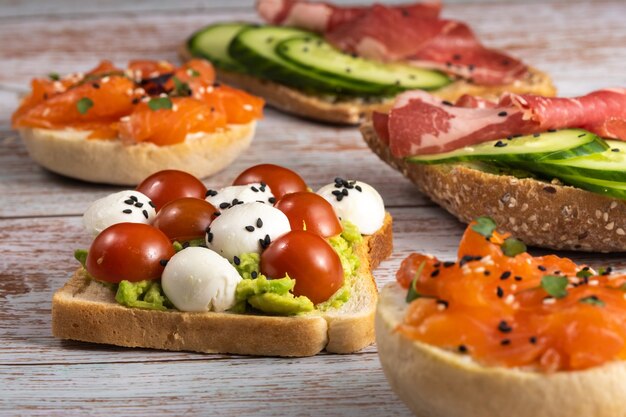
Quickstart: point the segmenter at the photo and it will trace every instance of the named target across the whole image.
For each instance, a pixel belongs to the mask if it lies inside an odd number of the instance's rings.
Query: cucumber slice
[[[612,140],[606,140],[609,149],[602,152],[584,156],[562,160],[543,160],[536,170],[559,177],[563,175],[581,177],[587,177],[611,181],[626,182],[626,143],[622,141]]]
[[[510,163],[523,162],[534,162],[534,164],[528,164],[524,168],[534,171],[539,162],[545,160],[556,160],[576,157],[605,151],[609,147],[604,140],[595,135],[580,129],[567,129],[554,132],[543,133],[537,136],[531,135],[514,138],[510,140],[505,139],[485,142],[475,146],[466,147],[445,153],[407,157],[408,162],[427,164],[434,164],[476,160],[485,161]]]
[[[340,51],[324,40],[308,36],[288,39],[277,45],[276,51],[282,58],[316,73],[360,83],[366,83],[379,88],[381,92],[396,93],[403,90],[414,89],[432,90],[443,87],[451,82],[450,78],[440,72],[402,64],[386,64],[350,55]]]
[[[600,194],[602,194],[621,199],[626,199],[626,183],[592,178],[588,178],[577,176],[559,175],[558,177],[563,183]]]
[[[282,41],[296,37],[315,37],[308,32],[293,28],[272,26],[263,26],[243,29],[233,40],[228,51],[230,56],[241,64],[249,68],[251,72],[264,78],[300,89],[318,93],[372,95],[377,95],[381,93],[380,89],[377,85],[358,83],[314,72],[288,61],[276,53],[276,46]]]
[[[240,64],[229,55],[228,50],[230,43],[239,32],[246,28],[252,27],[250,24],[242,23],[219,23],[204,27],[192,35],[187,42],[187,47],[193,56],[207,59],[213,63],[217,67],[232,71],[241,72],[246,72],[245,67]]]

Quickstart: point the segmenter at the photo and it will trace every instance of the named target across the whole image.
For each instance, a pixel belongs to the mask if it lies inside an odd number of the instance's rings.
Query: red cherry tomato
[[[203,183],[193,175],[182,171],[174,170],[163,170],[151,175],[145,179],[137,186],[136,190],[144,194],[150,198],[158,211],[167,203],[180,198],[189,197],[204,199],[207,190]]]
[[[99,280],[116,283],[126,280],[133,282],[160,278],[164,268],[165,261],[169,260],[175,253],[172,244],[164,233],[150,225],[135,223],[120,223],[111,226],[101,232],[94,240],[89,250],[86,262],[86,270],[94,277]]]
[[[291,231],[271,243],[260,256],[260,269],[263,274],[271,278],[282,278],[287,274],[296,281],[293,294],[307,296],[313,303],[317,304],[328,300],[343,284],[344,276],[340,258],[327,241],[318,235],[304,231]]]
[[[280,210],[288,217],[290,224],[292,230],[305,230],[309,232],[317,234],[323,237],[329,237],[338,235],[342,230],[341,224],[331,204],[319,195],[311,192],[297,192],[283,196],[274,206]]]
[[[276,199],[281,199],[285,194],[303,191],[307,191],[307,186],[303,179],[296,173],[286,168],[280,166],[269,164],[262,164],[251,167],[244,171],[234,180],[233,185],[242,185],[263,182],[269,186]]]
[[[186,241],[196,238],[200,238],[204,236],[207,228],[213,220],[216,210],[214,206],[204,200],[193,198],[182,198],[170,202],[164,205],[159,211],[154,219],[152,225],[160,230],[168,236],[171,240]]]

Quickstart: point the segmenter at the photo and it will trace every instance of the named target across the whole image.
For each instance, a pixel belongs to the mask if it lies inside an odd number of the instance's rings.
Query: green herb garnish
[[[541,283],[541,287],[551,296],[558,299],[565,297],[568,293],[566,288],[569,283],[568,277],[563,276],[547,275],[542,277]]]
[[[576,273],[576,277],[581,278],[588,278],[594,275],[593,274],[589,269],[582,269]]]
[[[596,296],[594,295],[590,295],[592,296],[585,297],[580,299],[579,302],[588,304],[600,307],[604,307],[605,305],[604,301],[603,301]]]
[[[420,264],[417,270],[414,278],[411,282],[406,298],[406,302],[409,303],[418,298],[423,297],[419,293],[416,288],[417,283],[425,266],[426,262],[425,261]]]
[[[154,111],[158,110],[165,109],[167,110],[172,109],[173,105],[171,99],[168,97],[158,97],[154,98],[151,98],[148,103],[149,108]]]
[[[74,251],[74,258],[85,268],[88,251],[83,249],[78,249]]]
[[[496,224],[494,220],[489,217],[485,216],[481,216],[476,219],[476,224],[472,225],[471,228],[474,231],[489,239],[492,235],[496,228]]]
[[[519,254],[526,252],[527,248],[525,244],[521,241],[517,239],[513,238],[507,238],[501,246],[502,250],[505,255],[509,257],[513,257]]]
[[[188,83],[181,81],[178,77],[174,76],[173,79],[174,86],[174,90],[173,92],[175,96],[182,96],[186,97],[192,95],[192,91]]]
[[[48,76],[51,80],[55,81],[59,81],[60,79],[60,75],[58,73],[52,72],[48,74]]]
[[[86,97],[82,97],[76,104],[76,106],[78,111],[81,115],[86,113],[94,104],[92,100]]]

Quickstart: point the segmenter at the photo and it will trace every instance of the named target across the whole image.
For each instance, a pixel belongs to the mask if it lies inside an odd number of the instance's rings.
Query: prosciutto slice
[[[527,68],[522,62],[499,51],[485,48],[467,25],[461,22],[439,19],[440,2],[392,6],[376,4],[370,7],[340,7],[329,4],[294,0],[258,0],[258,10],[262,17],[270,23],[294,26],[322,33],[328,41],[343,51],[367,58],[384,61],[407,61],[415,66],[437,69],[482,85],[508,84],[519,78],[527,72]]]
[[[423,91],[411,91],[399,95],[393,109],[387,114],[375,113],[373,117],[375,129],[382,140],[387,141],[394,156],[401,157],[445,152],[491,140],[545,132],[552,129],[581,128],[606,138],[626,140],[626,88],[603,89],[577,98],[550,98],[533,95],[504,94],[497,103],[463,96],[454,104],[439,99]]]

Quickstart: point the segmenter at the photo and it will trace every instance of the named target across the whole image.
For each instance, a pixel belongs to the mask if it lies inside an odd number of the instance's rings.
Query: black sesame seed
[[[511,271],[506,271],[502,273],[500,277],[501,280],[505,280],[509,278],[511,275]]]
[[[555,194],[557,189],[551,186],[545,186],[547,187],[543,187],[543,191],[544,191],[551,194]]]
[[[208,190],[207,191],[205,196],[207,197],[210,196],[212,197],[217,195],[219,193],[215,190],[210,189]]]
[[[362,192],[362,190],[361,186],[357,185],[356,184],[355,188],[357,191]]]
[[[143,203],[137,202],[136,204],[135,202],[135,207],[139,208],[143,207]]]
[[[234,256],[233,259],[234,264],[236,265],[240,265],[241,261],[239,257],[238,256]]]
[[[256,224],[257,227],[260,228],[263,226],[263,222],[261,218],[258,218]]]
[[[614,152],[619,152],[620,151],[619,148],[612,148],[611,151]]]
[[[209,232],[207,235],[207,240],[210,244],[212,242],[213,238],[213,233]]]
[[[276,200],[276,198],[274,197],[269,197],[268,200],[269,203],[274,204],[275,204]]]
[[[500,117],[504,117],[508,115],[509,114],[505,111],[502,111],[497,114]]]
[[[258,188],[254,186],[251,186],[251,190],[254,192],[259,192]]]
[[[252,271],[251,274],[250,273],[252,279],[253,279],[257,278],[258,274],[257,271]]]
[[[510,135],[505,138],[508,140],[512,140],[513,139],[513,135]]]
[[[432,265],[436,268],[439,268],[441,266],[441,262],[437,262]]]
[[[260,239],[258,240],[260,245],[264,250],[266,247],[266,246],[264,242],[264,239]]]
[[[583,133],[579,135],[576,137],[580,138],[584,137],[586,134],[587,133]]]
[[[229,207],[231,205],[227,202],[224,202],[219,205],[220,210],[221,209],[225,209]]]
[[[138,198],[135,196],[130,196],[130,199],[136,202],[138,201]]]
[[[536,344],[537,342],[537,337],[533,336],[529,338],[529,342],[532,344]]]
[[[440,272],[440,270],[438,269],[436,269],[431,272],[430,277],[434,278],[438,276]]]
[[[498,325],[498,330],[503,333],[508,333],[512,331],[513,330],[511,326],[504,320],[501,320]]]
[[[266,234],[264,239],[264,243],[267,245],[269,245],[271,242],[270,236],[267,234]]]
[[[341,192],[344,196],[348,196],[349,192],[348,189],[344,188],[344,190],[343,188]]]
[[[453,103],[449,101],[445,100],[441,102],[443,103],[441,104],[448,106],[453,106]]]
[[[608,266],[610,267],[608,267],[603,271],[601,275],[605,276],[610,274],[612,271],[612,267]]]
[[[499,140],[500,141],[497,141],[494,145],[494,147],[503,147],[507,146],[507,143],[503,142]]]
[[[498,285],[496,292],[497,296],[500,298],[502,298],[504,296],[504,292],[502,288],[499,286]]]
[[[458,346],[458,351],[461,353],[467,353],[468,350],[466,346],[461,344],[461,345]]]
[[[136,97],[134,98],[133,98],[131,102],[133,102],[131,103],[135,105],[138,104],[140,102],[140,98]]]
[[[165,267],[167,265],[168,261],[167,259],[161,259],[159,262],[161,266]]]
[[[553,133],[557,131],[556,129],[548,129],[547,132]]]
[[[547,269],[546,267],[542,265],[538,265],[537,268],[541,271],[546,271]]]
[[[234,206],[241,203],[240,202],[237,198],[234,198],[231,203],[232,206]]]
[[[188,248],[190,245],[191,244],[187,241],[186,241],[182,243],[182,247],[184,248]]]
[[[511,343],[510,339],[504,339],[499,343],[503,346],[506,346],[511,344]]]
[[[205,233],[210,233],[211,229],[210,225],[209,227],[208,225],[205,229]]]
[[[464,255],[459,262],[459,264],[462,268],[466,263],[473,261],[477,261],[483,258],[480,256]]]
[[[449,261],[445,261],[444,263],[443,261],[443,266],[447,268],[452,266],[455,265],[455,262]]]
[[[491,272],[488,270],[486,270],[482,273],[486,276],[490,276]]]
[[[122,211],[123,213],[127,214],[131,214],[132,212],[132,210],[130,209],[126,209]]]
[[[96,89],[99,89],[100,87],[101,86],[97,83],[92,83],[92,87]]]
[[[336,197],[337,201],[342,201],[342,200],[344,196],[341,194]]]
[[[253,232],[255,230],[254,226],[248,225],[249,226],[245,226],[245,230],[247,230],[249,232]]]
[[[128,199],[129,200],[125,200],[124,203],[128,205],[133,205],[135,203],[134,200]]]
[[[142,213],[147,220],[149,218],[149,214],[148,214],[147,210],[144,209],[142,212]]]
[[[339,177],[335,177],[334,182],[341,185],[345,180],[343,178]]]
[[[341,191],[339,190],[335,190],[330,193],[336,196],[337,196],[341,195]]]
[[[534,133],[533,136],[534,137],[536,138],[540,136],[540,134],[538,133]]]
[[[212,214],[216,217],[219,217],[221,214],[221,212],[217,211]]]
[[[152,201],[148,201],[148,204],[153,208],[155,208],[155,206]]]

